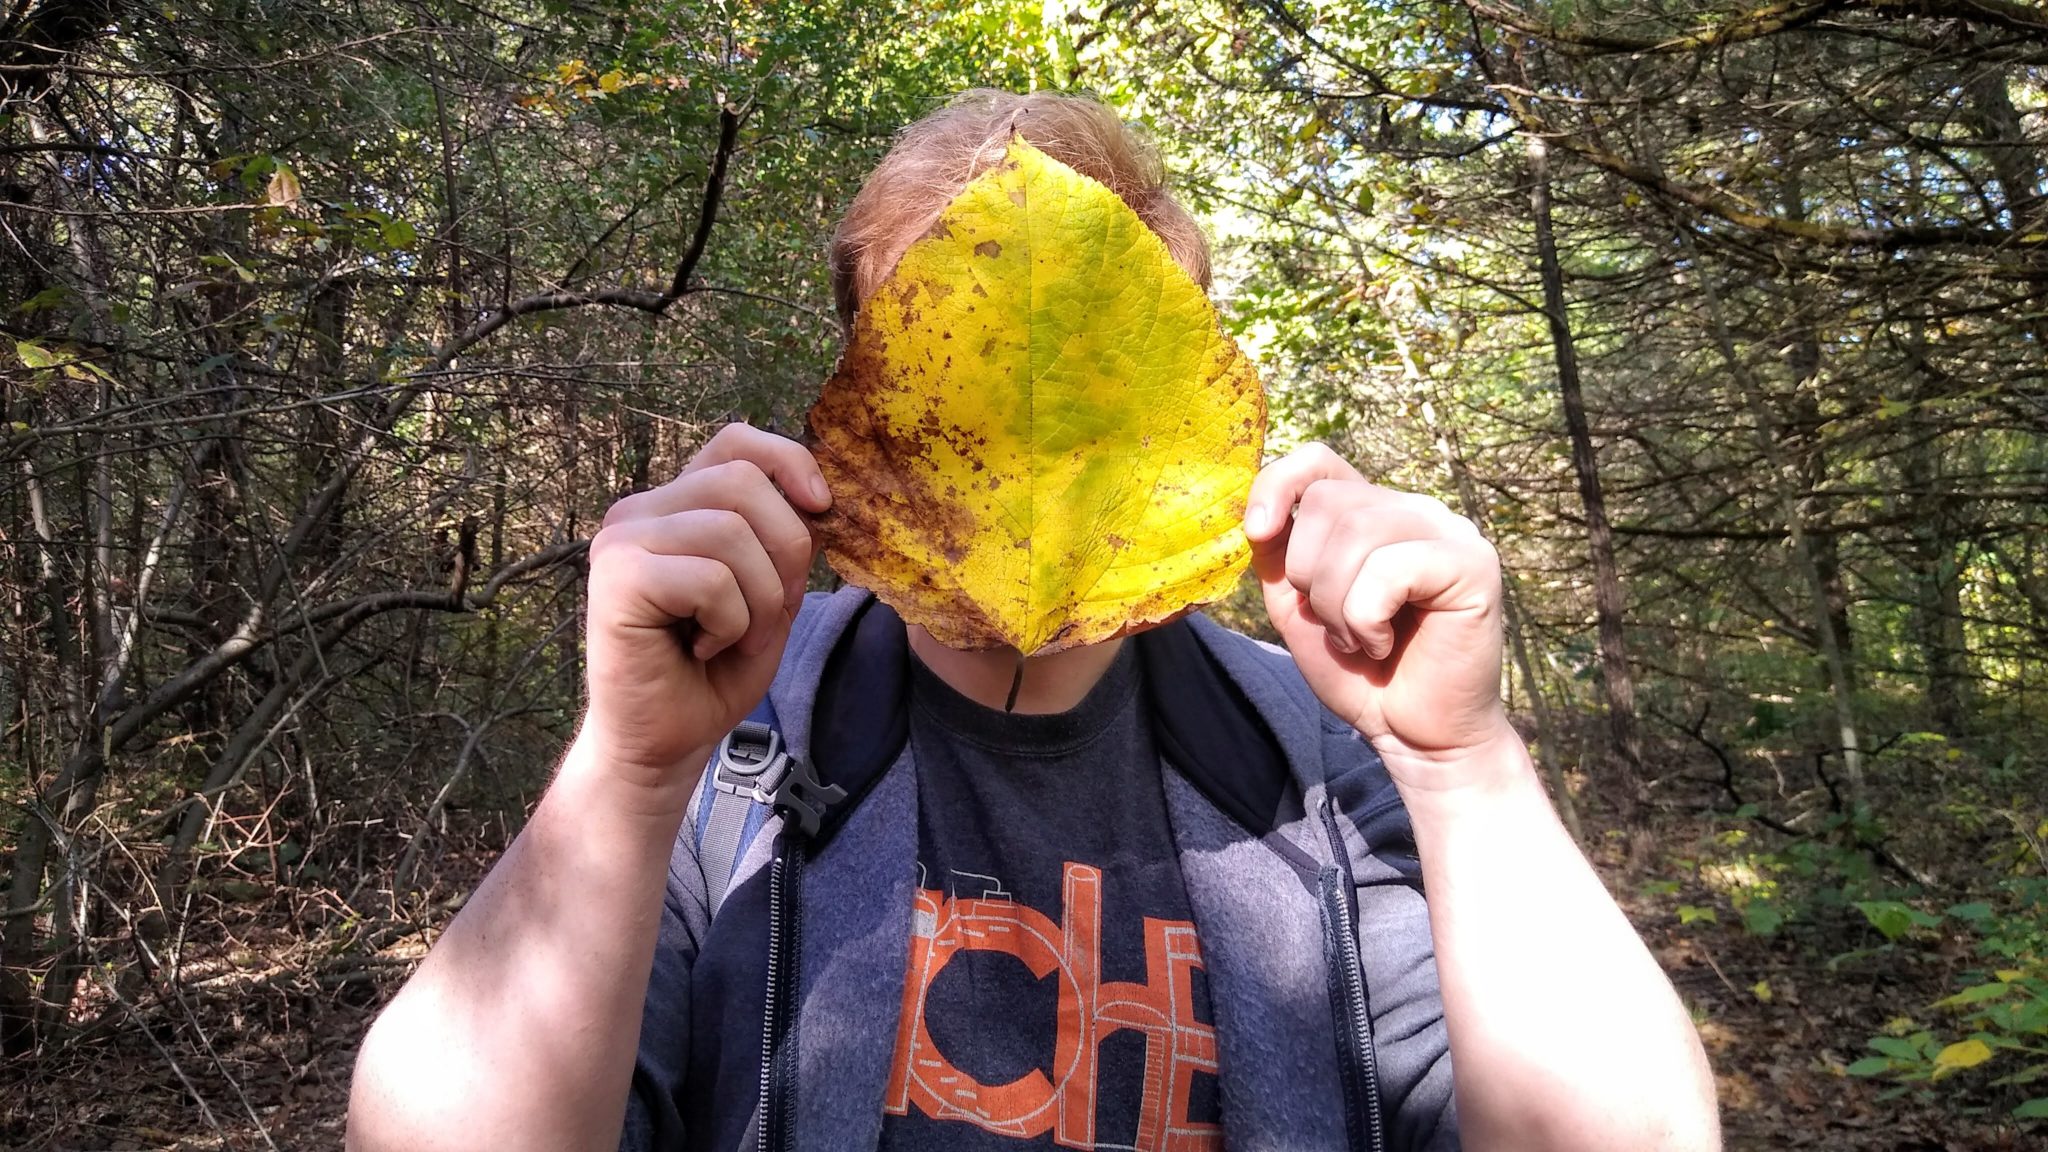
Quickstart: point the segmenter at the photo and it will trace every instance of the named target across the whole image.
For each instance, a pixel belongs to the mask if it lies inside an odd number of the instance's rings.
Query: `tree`
[[[374,840],[386,874],[362,877],[352,900],[382,888],[385,914],[406,908],[423,846],[476,764],[502,754],[531,773],[550,760],[577,709],[580,555],[601,507],[674,468],[710,424],[738,416],[792,429],[809,382],[821,378],[835,337],[819,253],[838,206],[895,127],[973,78],[1024,86],[1044,54],[1007,33],[1039,22],[1004,5],[969,6],[912,22],[897,6],[835,3],[737,14],[716,5],[337,6],[313,0],[202,9],[96,9],[52,1],[14,6],[0,44],[1,322],[20,366],[0,375],[0,460],[23,481],[0,494],[9,632],[0,696],[10,707],[11,858],[1,939],[0,1032],[11,1052],[61,1031],[89,961],[180,936],[195,892],[260,867],[281,882],[334,869],[346,843]],[[416,796],[422,819],[387,819]]]

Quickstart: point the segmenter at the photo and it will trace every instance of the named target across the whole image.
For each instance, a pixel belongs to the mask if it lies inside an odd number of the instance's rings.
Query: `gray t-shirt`
[[[909,972],[882,1128],[882,1152],[1008,1152],[1014,1148],[1150,1148],[1168,1131],[1179,1148],[1222,1148],[1215,1040],[1206,979],[1167,811],[1160,764],[1144,709],[1135,651],[1127,644],[1102,679],[1074,709],[1057,715],[1015,715],[986,707],[959,694],[919,663],[912,670],[910,735],[918,774],[918,887]]]

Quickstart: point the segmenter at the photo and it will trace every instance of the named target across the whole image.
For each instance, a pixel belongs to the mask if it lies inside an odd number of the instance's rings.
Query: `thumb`
[[[1290,532],[1284,531],[1279,535],[1264,541],[1254,540],[1252,544],[1251,567],[1260,585],[1269,618],[1283,638],[1292,641],[1298,629],[1315,623],[1306,616],[1306,599],[1289,579],[1286,570],[1286,559]]]

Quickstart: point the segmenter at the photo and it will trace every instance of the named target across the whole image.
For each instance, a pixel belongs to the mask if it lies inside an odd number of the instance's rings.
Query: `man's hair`
[[[1110,188],[1163,240],[1174,259],[1205,290],[1211,281],[1208,245],[1194,218],[1167,192],[1160,155],[1100,102],[1082,97],[1043,92],[1024,95],[979,88],[957,95],[944,107],[907,126],[856,195],[829,244],[828,255],[835,301],[841,322],[850,333],[859,305],[886,279],[909,246],[925,234],[944,209],[974,177],[1002,160],[1013,131],[1049,156]]]

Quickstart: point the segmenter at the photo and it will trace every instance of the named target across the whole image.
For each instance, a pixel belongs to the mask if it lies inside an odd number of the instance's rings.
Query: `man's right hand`
[[[772,680],[803,594],[815,543],[802,513],[826,509],[831,500],[812,455],[796,442],[737,424],[721,430],[672,483],[619,501],[591,546],[587,632],[588,714],[555,779],[511,847],[474,892],[366,1039],[356,1067],[348,1132],[350,1147],[360,1150],[611,1148],[618,1144],[676,832],[711,745],[745,717]]]
[[[619,500],[591,544],[587,633],[589,709],[583,736],[608,768],[664,794],[688,796],[709,747],[745,717],[771,683],[802,599],[816,544],[801,512],[818,513],[830,506],[830,494],[812,454],[797,442],[739,423],[720,430],[672,483]]]

